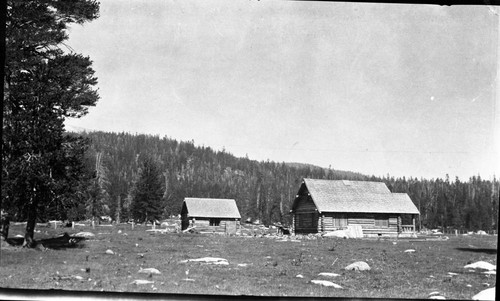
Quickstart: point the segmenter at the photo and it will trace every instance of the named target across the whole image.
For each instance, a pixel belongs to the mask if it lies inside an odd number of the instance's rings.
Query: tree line
[[[420,224],[427,228],[444,227],[475,230],[496,229],[498,220],[498,181],[474,176],[464,182],[457,179],[425,179],[384,177],[380,178],[350,172],[295,163],[259,162],[245,158],[237,158],[229,153],[165,137],[97,132],[78,134],[65,132],[64,122],[67,117],[78,118],[87,114],[89,107],[95,106],[99,98],[96,86],[97,82],[90,58],[77,53],[65,44],[68,38],[68,25],[87,23],[99,17],[99,2],[92,0],[32,0],[18,1],[8,0],[3,3],[5,10],[5,51],[3,80],[1,210],[2,220],[5,212],[14,220],[27,222],[25,233],[25,247],[33,246],[35,224],[51,219],[80,220],[109,215],[118,221],[133,219],[140,221],[158,219],[178,214],[184,197],[235,198],[244,220],[258,220],[265,224],[290,222],[289,211],[302,178],[384,181],[393,192],[407,192],[421,212]]]
[[[99,212],[122,221],[129,218],[143,220],[147,217],[159,219],[180,213],[182,202],[185,197],[235,198],[243,220],[258,220],[267,225],[278,222],[288,225],[291,220],[290,211],[293,201],[303,178],[338,180],[384,181],[392,192],[403,192],[407,193],[421,213],[419,226],[429,228],[439,227],[472,230],[491,230],[497,228],[499,195],[499,183],[497,179],[486,180],[474,175],[464,183],[457,178],[452,180],[446,175],[444,179],[395,178],[388,175],[384,177],[369,176],[358,173],[314,166],[306,164],[265,161],[260,162],[247,158],[238,158],[223,150],[217,151],[205,146],[196,146],[193,141],[184,142],[166,137],[120,133],[91,132],[80,134],[91,142],[87,155],[87,167],[102,165],[100,177],[106,178],[100,186],[101,192],[97,200],[93,197],[87,196],[88,200],[101,205]],[[81,218],[88,217],[88,210],[79,210],[72,218]],[[98,170],[94,167],[94,174]]]

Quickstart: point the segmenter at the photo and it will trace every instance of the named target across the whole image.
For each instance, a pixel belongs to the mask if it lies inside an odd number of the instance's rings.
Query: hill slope
[[[260,162],[246,158],[238,158],[227,152],[214,150],[209,147],[195,146],[193,142],[185,142],[163,137],[147,135],[134,135],[126,133],[85,132],[80,134],[90,139],[91,143],[88,155],[88,163],[90,168],[95,165],[96,154],[100,153],[106,172],[107,182],[105,200],[111,216],[115,215],[119,203],[123,217],[126,217],[131,199],[131,190],[137,178],[142,160],[147,157],[153,158],[161,171],[164,182],[163,215],[179,214],[184,197],[235,198],[243,219],[258,219],[267,224],[279,221],[285,223],[290,221],[289,210],[303,178],[361,180],[384,181],[392,192],[404,192],[408,194],[421,213],[421,224],[430,228],[441,226],[475,230],[480,229],[487,230],[496,228],[498,217],[499,185],[498,180],[489,181],[476,177],[471,177],[468,182],[452,181],[448,179],[384,178],[370,177],[357,173],[324,168],[304,163],[279,163],[270,161]]]

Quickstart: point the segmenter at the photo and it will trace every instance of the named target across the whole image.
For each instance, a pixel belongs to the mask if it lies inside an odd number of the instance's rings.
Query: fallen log
[[[190,227],[184,230],[182,230],[183,233],[190,232],[195,230],[196,226],[192,226],[194,227]]]

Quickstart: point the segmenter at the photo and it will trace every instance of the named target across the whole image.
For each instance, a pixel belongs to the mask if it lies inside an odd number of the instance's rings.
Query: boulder
[[[311,283],[325,286],[332,287],[340,289],[342,289],[343,288],[339,285],[329,281],[323,280],[311,280]]]
[[[146,280],[140,279],[136,280],[134,280],[131,284],[141,285],[142,284],[152,284],[155,282],[153,281]]]
[[[495,300],[495,295],[496,291],[495,287],[494,287],[482,291],[472,297],[472,300]]]
[[[203,257],[205,258],[192,259],[184,260],[179,263],[195,262],[199,262],[217,265],[227,265],[229,264],[227,260],[228,259],[221,258],[207,257]]]
[[[464,266],[464,268],[469,269],[482,269],[492,271],[492,270],[496,270],[496,265],[494,265],[484,261],[480,261]]]
[[[158,275],[162,273],[158,270],[154,268],[146,268],[144,269],[140,268],[140,271],[139,269],[138,273],[145,274],[154,274]]]
[[[345,266],[345,270],[353,270],[358,271],[371,270],[370,266],[365,262],[361,261],[359,261],[351,264],[346,267]]]
[[[333,273],[326,272],[322,272],[317,275],[321,276],[330,277],[336,277],[341,275]]]
[[[94,234],[90,232],[81,232],[71,235],[74,237],[84,237],[86,238],[91,237],[95,237],[95,234]]]

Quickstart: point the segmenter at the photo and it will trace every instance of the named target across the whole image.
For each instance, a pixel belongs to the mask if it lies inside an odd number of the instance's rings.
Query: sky
[[[97,77],[100,100],[84,118],[66,120],[67,130],[79,129],[152,134],[195,143],[259,161],[298,162],[380,176],[431,178],[458,177],[463,181],[474,175],[489,179],[500,174],[500,85],[497,79],[499,44],[499,9],[486,6],[453,6],[262,0],[229,1],[107,0],[101,2],[100,18],[90,23],[70,27],[68,44],[72,50],[90,57]]]

